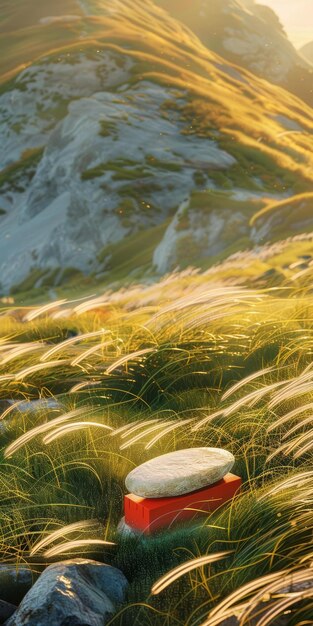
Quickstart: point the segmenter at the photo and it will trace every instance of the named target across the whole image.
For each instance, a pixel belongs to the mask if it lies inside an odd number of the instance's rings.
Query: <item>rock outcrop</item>
[[[55,563],[47,568],[24,598],[15,614],[7,622],[5,626],[104,626],[112,617],[124,599],[127,586],[127,581],[122,572],[110,566],[95,561],[79,559]]]
[[[0,624],[4,624],[8,618],[10,618],[15,612],[17,607],[0,599]]]
[[[21,564],[8,564],[4,563],[0,565],[0,596],[1,600],[14,605],[19,603],[32,586],[34,579],[33,572],[29,566]]]

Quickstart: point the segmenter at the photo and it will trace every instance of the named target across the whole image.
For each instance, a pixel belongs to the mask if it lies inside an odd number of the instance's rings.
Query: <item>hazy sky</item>
[[[309,41],[313,41],[313,0],[257,0],[259,4],[264,4],[273,8],[279,16],[292,42],[298,47]]]

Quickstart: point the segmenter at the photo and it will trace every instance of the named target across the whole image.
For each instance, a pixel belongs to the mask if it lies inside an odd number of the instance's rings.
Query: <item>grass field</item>
[[[17,402],[2,413],[0,543],[1,561],[27,563],[40,570],[44,564],[73,554],[87,555],[119,566],[130,580],[127,604],[111,624],[214,626],[231,614],[242,616],[242,624],[250,624],[248,608],[266,611],[263,624],[275,624],[276,616],[288,612],[288,626],[310,623],[312,612],[312,454],[312,390],[313,300],[309,284],[311,275],[287,282],[284,288],[264,290],[245,289],[190,270],[145,287],[138,286],[71,303],[63,299],[44,308],[4,306],[0,320],[0,395]],[[235,471],[243,477],[243,493],[225,507],[199,521],[196,526],[178,527],[151,538],[121,538],[115,531],[122,512],[125,475],[140,462],[171,450],[204,445],[226,447],[236,455]],[[161,592],[154,585],[168,570],[188,562],[186,575],[173,574]],[[56,398],[60,407],[29,409],[19,401]],[[294,594],[274,592],[288,586],[291,580],[300,585]],[[84,541],[77,553],[76,540]],[[216,561],[220,552],[228,554]]]

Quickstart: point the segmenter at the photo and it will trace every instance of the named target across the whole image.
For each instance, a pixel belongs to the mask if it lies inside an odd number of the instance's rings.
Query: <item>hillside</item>
[[[1,86],[0,103],[1,124],[0,137],[2,147],[0,181],[0,252],[1,292],[22,291],[33,286],[44,289],[71,280],[114,280],[116,264],[119,276],[136,277],[156,270],[161,273],[193,262],[211,264],[218,257],[255,245],[260,240],[250,220],[263,209],[290,197],[310,191],[313,159],[311,145],[313,111],[294,96],[227,62],[204,46],[194,34],[152,2],[114,1],[84,2],[90,29],[84,40],[77,31],[77,43],[40,58]],[[59,33],[58,22],[40,25],[41,33]],[[299,233],[312,228],[313,219],[309,216],[304,226],[294,220]],[[287,224],[279,237],[291,235]]]
[[[188,0],[157,0],[157,3],[191,28],[208,48],[215,51],[230,62],[240,65],[271,82],[278,84],[292,92],[312,106],[313,102],[312,86],[313,82],[313,70],[303,57],[294,47],[289,40],[280,22],[278,17],[272,9],[255,0],[196,0],[192,2]]]
[[[76,43],[86,30],[87,24],[85,20],[85,13],[79,0],[54,0],[53,4],[45,0],[13,0],[2,0],[0,8],[0,48],[1,52],[0,63],[0,75],[8,74],[26,66],[41,54],[46,53],[68,44]]]
[[[300,49],[300,52],[306,59],[308,61],[311,63],[313,63],[313,42],[310,42],[306,44]]]

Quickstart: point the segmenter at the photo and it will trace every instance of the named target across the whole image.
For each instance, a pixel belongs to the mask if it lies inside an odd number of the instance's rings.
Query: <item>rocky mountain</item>
[[[80,281],[87,275],[99,280],[131,275],[145,271],[164,272],[178,265],[209,262],[232,251],[250,247],[263,241],[264,221],[250,222],[257,213],[287,199],[309,191],[313,164],[312,150],[313,110],[294,96],[209,51],[193,33],[150,0],[86,0],[83,4],[91,31],[83,35],[78,27],[76,44],[46,53],[0,86],[0,138],[2,149],[0,167],[0,272],[1,292],[58,285],[70,279]],[[313,224],[311,216],[305,224],[295,216],[293,227],[302,232]],[[39,25],[45,33],[54,34],[52,16]],[[56,33],[58,38],[60,21],[58,17]],[[283,234],[289,234],[288,222]]]
[[[271,82],[278,84],[294,93],[312,106],[313,102],[313,70],[302,55],[296,50],[289,40],[275,12],[269,7],[255,0],[195,0],[191,2],[187,0],[157,0],[158,4],[166,9],[178,19],[188,25],[208,48],[216,52],[229,61],[242,66]]]
[[[312,64],[313,64],[313,41],[304,45],[300,50],[301,55],[308,61]]]

